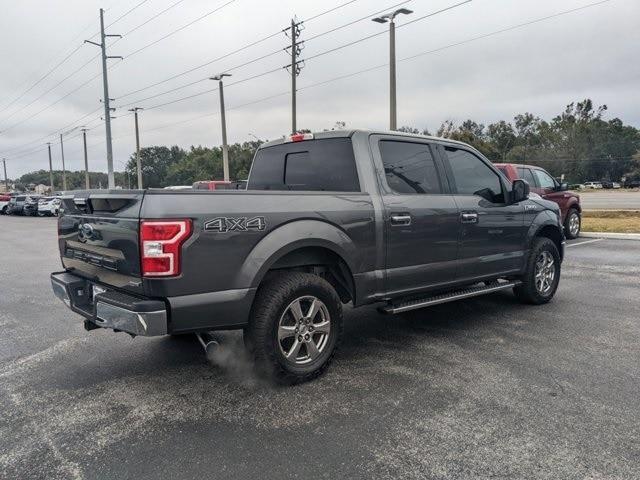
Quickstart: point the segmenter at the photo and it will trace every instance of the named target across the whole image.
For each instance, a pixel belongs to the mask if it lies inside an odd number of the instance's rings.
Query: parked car
[[[0,194],[0,214],[4,215],[5,214],[7,213],[7,210],[11,197],[9,194]]]
[[[602,181],[601,184],[603,189],[613,189],[614,187],[614,186],[613,182],[609,181]]]
[[[585,182],[584,185],[586,189],[602,189],[603,187],[602,183],[590,181],[591,182]]]
[[[38,202],[38,215],[43,216],[57,216],[58,214],[61,201],[59,197],[41,197]]]
[[[38,195],[27,195],[24,202],[22,214],[28,216],[38,216],[38,203],[41,197]]]
[[[378,304],[383,312],[392,314],[512,288],[519,300],[536,305],[549,302],[557,289],[565,245],[559,207],[555,202],[530,197],[527,182],[518,179],[511,183],[478,151],[462,142],[395,132],[354,131],[298,134],[261,145],[256,153],[246,191],[173,192],[168,190],[80,192],[65,196],[58,223],[60,255],[65,270],[51,274],[53,292],[71,309],[85,318],[85,329],[107,328],[145,336],[196,333],[204,346],[209,331],[223,329],[243,329],[245,341],[257,368],[285,383],[305,382],[323,373],[333,357],[343,334],[342,304]],[[77,206],[92,205],[88,212]]]
[[[516,164],[498,164],[494,165],[512,182],[518,178],[526,180],[529,184],[532,192],[539,194],[542,198],[552,201],[558,204],[560,208],[566,237],[570,239],[578,238],[580,231],[582,210],[579,195],[568,190],[568,184],[557,182],[547,171],[540,167],[528,165]]]
[[[625,182],[625,188],[640,188],[640,180],[633,180]]]
[[[615,189],[619,189],[621,188],[621,184],[617,182],[612,182],[612,188]]]
[[[26,195],[19,195],[11,197],[5,213],[12,215],[23,215],[23,210],[24,204],[27,197]]]

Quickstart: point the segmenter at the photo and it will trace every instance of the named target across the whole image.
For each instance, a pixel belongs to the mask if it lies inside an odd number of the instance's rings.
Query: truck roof
[[[468,145],[463,142],[445,138],[397,131],[361,129],[346,129],[342,130],[334,130],[328,131],[312,132],[314,139],[341,138],[350,137],[357,133],[360,133],[368,135],[391,135],[401,137],[426,139],[428,140],[468,146]],[[281,138],[264,143],[259,148],[264,148],[285,143],[285,135]]]

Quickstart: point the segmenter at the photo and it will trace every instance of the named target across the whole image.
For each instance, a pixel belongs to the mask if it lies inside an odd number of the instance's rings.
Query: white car
[[[598,182],[585,182],[584,187],[587,189],[602,189],[603,187],[602,183]]]
[[[44,197],[38,200],[38,215],[43,216],[57,216],[60,206],[62,200],[58,197]]]

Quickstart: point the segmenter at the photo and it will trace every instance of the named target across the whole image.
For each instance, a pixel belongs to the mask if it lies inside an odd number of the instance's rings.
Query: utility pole
[[[137,169],[138,189],[143,189],[142,177],[142,173],[140,153],[139,128],[138,115],[138,111],[143,109],[140,107],[135,107],[129,110],[134,113],[135,121],[135,127],[136,149],[136,161]]]
[[[88,164],[88,158],[87,149],[86,134],[87,130],[86,128],[82,128],[83,142],[85,170],[85,187],[88,191],[90,188],[90,180]]]
[[[101,7],[100,12],[100,17],[101,43],[97,43],[86,39],[84,43],[89,43],[101,47],[102,59],[103,81],[103,87],[105,114],[104,118],[105,122],[107,153],[108,181],[108,188],[111,189],[115,188],[115,180],[113,164],[113,155],[111,129],[111,113],[113,109],[110,108],[110,103],[108,83],[107,64],[107,60],[113,58],[123,58],[120,56],[108,56],[106,52],[106,38],[111,37],[121,37],[121,35],[109,35],[105,33],[104,20],[104,11]]]
[[[210,78],[212,80],[218,81],[219,85],[220,108],[221,112],[221,119],[223,150],[223,169],[224,181],[229,181],[229,165],[228,150],[226,126],[226,121],[223,84],[223,78],[231,76],[231,74],[223,73]]]
[[[52,165],[51,147],[51,143],[47,143],[48,149],[49,168],[51,192],[53,193],[55,190],[54,183],[54,179]]]
[[[297,90],[297,78],[303,66],[301,62],[297,59],[303,48],[303,42],[298,42],[302,29],[302,22],[298,22],[295,18],[291,20],[290,32],[291,46],[289,47],[291,50],[291,62],[290,66],[291,80],[291,90],[292,126],[291,130],[294,135],[297,131],[297,102],[296,98]]]
[[[400,14],[408,15],[414,12],[407,9],[402,8],[379,17],[373,18],[372,21],[379,23],[385,23],[389,22],[390,46],[390,126],[390,130],[397,130],[397,113],[396,90],[396,57],[395,34],[395,17]]]
[[[66,191],[67,189],[66,173],[65,164],[64,150],[63,143],[63,135],[61,132],[60,137],[61,154],[62,160],[62,172],[63,186],[63,190]]]
[[[6,160],[7,159],[3,158],[3,167],[4,171],[5,185],[6,191],[8,194],[9,190],[9,187],[7,175],[6,168]]]

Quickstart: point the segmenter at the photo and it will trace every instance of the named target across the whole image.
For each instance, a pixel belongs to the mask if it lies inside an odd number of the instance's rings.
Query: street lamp
[[[396,130],[397,126],[396,88],[396,63],[395,40],[395,17],[401,14],[409,15],[414,11],[402,8],[373,19],[371,20],[378,23],[385,23],[389,22],[390,44],[390,130]]]
[[[224,100],[223,83],[223,78],[232,76],[230,74],[226,73],[222,73],[210,78],[210,80],[214,80],[219,82],[220,109],[221,109],[222,138],[223,144],[223,165],[224,181],[229,181],[229,165],[228,150],[227,139],[226,124]]]

